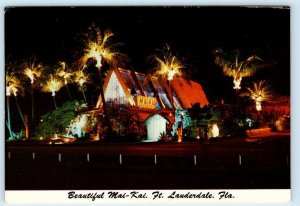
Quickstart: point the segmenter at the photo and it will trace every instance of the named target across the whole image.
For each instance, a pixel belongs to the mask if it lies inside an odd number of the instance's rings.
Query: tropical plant
[[[171,82],[174,78],[176,76],[181,76],[182,74],[181,70],[185,67],[184,66],[180,60],[179,59],[179,58],[172,54],[170,47],[167,43],[166,46],[161,50],[160,51],[161,54],[159,54],[149,57],[155,61],[155,71],[154,75],[155,75],[162,79],[162,80],[167,82],[168,86],[168,90],[169,96],[171,100],[171,105],[173,105],[173,96],[171,90]]]
[[[106,123],[110,132],[112,131],[111,125],[106,106],[102,82],[102,65],[103,61],[104,61],[111,65],[115,65],[124,59],[125,55],[120,53],[116,49],[116,44],[113,44],[112,39],[114,35],[111,31],[105,30],[103,34],[98,26],[92,23],[92,26],[88,28],[88,32],[84,34],[84,40],[85,44],[84,55],[81,59],[81,66],[86,67],[89,59],[92,59],[96,61],[96,65],[95,65],[98,70],[100,81],[100,92],[103,108],[104,115],[105,117]]]
[[[234,58],[227,57],[225,53],[221,50],[219,49],[215,51],[215,62],[218,66],[222,67],[224,75],[228,76],[233,78],[234,87],[232,88],[235,89],[237,93],[241,88],[241,84],[242,78],[252,76],[258,69],[262,67],[262,64],[261,64],[263,60],[259,57],[255,55],[253,55],[249,57],[244,60],[240,60],[239,57],[239,53],[237,50],[235,53],[233,57]]]
[[[161,132],[159,138],[159,140],[157,141],[162,142],[168,142],[169,140],[169,135],[166,134],[166,132]]]
[[[210,126],[217,124],[220,130],[220,136],[232,136],[237,134],[241,134],[244,130],[244,129],[248,128],[247,120],[247,116],[241,109],[241,108],[235,105],[221,104],[210,104],[200,108],[193,108],[189,109],[189,113],[191,118],[190,136],[197,137],[197,128],[207,129]]]
[[[43,71],[44,67],[40,64],[34,56],[31,57],[23,62],[22,66],[23,70],[23,74],[30,80],[31,88],[31,108],[32,116],[31,114],[32,122],[34,122],[34,96],[33,89],[35,85],[36,81],[41,75]]]
[[[262,102],[268,101],[270,99],[271,95],[270,86],[263,80],[259,80],[261,81],[253,82],[252,87],[246,87],[247,91],[241,94],[241,96],[247,96],[251,98],[251,99],[255,101],[256,110],[259,111],[263,110],[262,109]]]
[[[10,98],[12,94],[15,98],[18,111],[25,128],[25,123],[23,115],[19,106],[18,100],[17,97],[18,94],[23,95],[24,95],[24,88],[16,74],[12,73],[6,72],[6,97],[7,119],[6,123],[10,136],[9,140],[10,139],[15,139],[16,135],[12,130],[11,122],[10,109]]]
[[[156,63],[156,67],[155,74],[165,79],[170,81],[174,79],[175,76],[181,76],[182,74],[181,70],[185,67],[184,66],[180,60],[176,56],[172,54],[170,47],[167,43],[166,45],[161,51],[162,54],[160,55],[156,55],[155,54],[154,59]]]
[[[68,95],[70,100],[72,99],[68,86],[69,85],[67,84],[72,82],[72,78],[71,78],[73,75],[72,71],[70,71],[70,70],[67,66],[66,62],[61,61],[60,63],[59,61],[59,66],[57,70],[56,71],[56,75],[63,78],[64,80],[64,86],[66,87]]]
[[[68,101],[70,102],[66,102],[60,107],[59,107],[51,112],[48,113],[41,116],[41,121],[37,128],[36,133],[36,138],[41,139],[46,139],[50,137],[55,133],[60,134],[65,133],[66,128],[70,125],[71,121],[76,117],[78,110],[81,106],[83,102],[73,101]]]
[[[85,93],[85,92],[87,88],[86,87],[87,84],[91,84],[92,83],[92,79],[91,74],[89,74],[83,69],[76,71],[74,75],[74,81],[78,87],[78,88],[82,93],[85,100],[87,103],[87,99]]]

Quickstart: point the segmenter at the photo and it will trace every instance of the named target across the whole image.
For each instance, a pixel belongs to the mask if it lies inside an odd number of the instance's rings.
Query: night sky
[[[233,101],[235,93],[233,89],[232,78],[223,76],[221,68],[215,65],[213,51],[219,47],[229,53],[235,50],[240,50],[241,57],[255,54],[262,58],[268,66],[260,71],[254,76],[243,80],[242,86],[254,79],[265,79],[271,84],[274,91],[281,95],[290,95],[290,11],[287,7],[283,9],[273,8],[210,7],[84,7],[64,7],[56,8],[52,7],[35,8],[21,7],[19,8],[7,8],[5,15],[5,56],[11,61],[23,59],[34,55],[45,65],[55,65],[58,61],[65,60],[70,63],[75,60],[77,51],[83,50],[79,40],[80,34],[86,31],[87,27],[94,22],[103,30],[109,27],[116,35],[115,40],[124,43],[119,50],[129,56],[132,62],[127,67],[142,72],[149,71],[150,64],[147,60],[148,56],[155,53],[156,49],[161,49],[166,43],[170,43],[173,53],[184,59],[189,79],[197,81],[201,83],[210,102],[222,99],[228,102]]]

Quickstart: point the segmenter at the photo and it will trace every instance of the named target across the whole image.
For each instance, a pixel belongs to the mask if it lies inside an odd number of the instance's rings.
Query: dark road
[[[290,188],[290,139],[286,134],[272,137],[264,138],[258,141],[248,142],[243,138],[228,139],[207,144],[200,144],[195,142],[187,143],[137,143],[133,144],[101,143],[62,145],[56,145],[6,144],[6,190],[36,190],[101,189],[267,189]]]

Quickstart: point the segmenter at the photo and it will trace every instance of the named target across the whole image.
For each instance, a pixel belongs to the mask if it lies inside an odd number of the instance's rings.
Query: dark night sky
[[[44,64],[55,64],[61,60],[73,61],[76,51],[81,49],[78,39],[79,34],[84,31],[93,21],[103,29],[109,28],[117,35],[116,40],[124,43],[120,50],[131,58],[131,66],[134,70],[144,72],[149,69],[149,63],[145,59],[167,43],[169,43],[173,52],[184,58],[184,62],[188,65],[186,69],[190,71],[192,80],[200,81],[210,101],[218,100],[222,98],[226,101],[231,101],[234,95],[231,78],[223,76],[221,69],[214,64],[213,51],[218,48],[228,52],[238,49],[245,56],[256,54],[271,66],[261,70],[253,77],[243,80],[243,86],[248,81],[255,79],[265,79],[270,82],[275,92],[284,95],[290,95],[290,9],[284,9],[224,7],[112,7],[68,8],[70,7],[52,8],[47,7],[41,8],[10,8],[5,11],[5,53],[12,61],[25,58],[34,54]]]

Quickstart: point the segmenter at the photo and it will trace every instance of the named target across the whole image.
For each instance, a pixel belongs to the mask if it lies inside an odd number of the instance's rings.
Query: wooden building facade
[[[136,118],[138,122],[146,127],[147,141],[157,141],[162,133],[167,133],[168,130],[174,122],[174,113],[175,109],[184,109],[191,108],[194,104],[199,103],[202,107],[208,104],[208,101],[202,87],[199,83],[192,81],[188,81],[180,77],[176,77],[168,84],[165,82],[160,80],[156,77],[137,72],[130,70],[119,68],[115,68],[110,70],[105,80],[103,87],[107,108],[119,108],[126,107],[127,111],[136,113]],[[101,96],[99,96],[96,106],[96,108],[101,110],[102,106]]]

